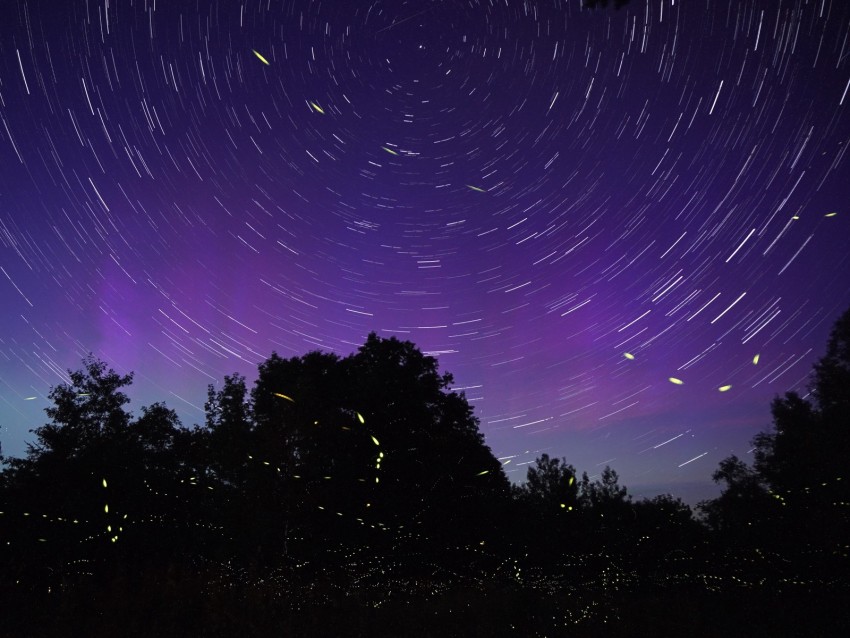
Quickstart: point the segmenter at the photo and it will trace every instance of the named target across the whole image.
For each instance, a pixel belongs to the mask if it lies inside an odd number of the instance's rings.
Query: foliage
[[[692,540],[699,535],[700,529],[698,523],[694,520],[691,508],[680,499],[668,494],[656,496],[650,499],[643,499],[634,503],[635,518],[638,522],[641,533],[656,546],[668,551],[676,547],[678,542],[687,546],[687,541]]]
[[[317,351],[286,359],[274,354],[261,364],[253,387],[237,373],[208,388],[205,424],[185,429],[169,407],[158,402],[132,415],[125,389],[133,381],[90,356],[66,383],[51,389],[47,423],[38,428],[24,458],[5,458],[0,481],[0,594],[21,611],[20,635],[34,618],[26,609],[51,609],[59,627],[96,608],[101,625],[88,618],[92,631],[108,632],[126,614],[138,619],[153,609],[161,630],[179,632],[198,622],[254,636],[279,623],[317,633],[301,620],[303,610],[338,609],[340,629],[353,619],[350,635],[373,634],[371,623],[390,621],[394,634],[409,633],[409,601],[420,605],[422,634],[487,615],[489,636],[500,627],[537,627],[544,635],[584,626],[588,636],[637,611],[627,600],[697,593],[698,609],[716,609],[717,583],[794,598],[798,587],[832,591],[846,580],[847,497],[843,472],[846,468],[850,311],[834,328],[825,356],[816,366],[810,398],[791,393],[773,401],[774,429],[757,435],[752,466],[733,456],[723,460],[712,478],[724,486],[720,497],[699,505],[710,535],[681,500],[668,495],[635,501],[610,466],[592,479],[561,459],[542,454],[528,469],[525,482],[512,487],[484,440],[466,396],[451,390],[452,377],[409,342],[371,336],[347,358]],[[191,610],[164,600],[163,591],[190,602]],[[509,602],[518,600],[531,612],[514,613]]]
[[[850,454],[850,315],[849,309],[835,323],[827,344],[826,354],[814,365],[809,398],[790,392],[774,399],[771,405],[773,428],[756,435],[753,440],[754,462],[751,467],[733,455],[723,460],[714,475],[714,481],[726,483],[720,498],[700,504],[700,508],[709,526],[750,542],[756,542],[768,528],[771,532],[768,539],[773,545],[787,543],[798,548],[801,535],[812,545],[846,553],[846,539],[850,531],[850,478],[847,474],[847,459]]]
[[[626,487],[619,485],[619,476],[610,466],[606,466],[597,480],[591,483],[586,472],[582,475],[580,501],[585,508],[601,510],[609,510],[613,511],[620,508],[631,500]]]
[[[576,469],[571,465],[567,464],[565,459],[551,458],[545,453],[536,459],[535,465],[528,468],[526,482],[518,488],[518,497],[526,499],[532,503],[534,507],[554,510],[563,509],[571,511],[577,508],[578,502],[578,483],[576,479]]]
[[[337,548],[366,545],[372,553],[420,548],[436,538],[479,542],[493,531],[493,521],[508,493],[508,480],[478,431],[478,422],[464,396],[451,391],[452,375],[439,373],[436,360],[421,353],[411,342],[379,338],[373,333],[356,353],[346,358],[319,352],[284,360],[275,353],[260,366],[257,382],[250,390],[241,375],[226,376],[220,388],[209,386],[204,427],[182,428],[174,412],[161,403],[143,408],[137,419],[126,409],[132,375],[120,375],[93,358],[84,360],[84,369],[70,373],[71,382],[56,387],[50,392],[49,422],[37,429],[25,459],[9,459],[2,475],[4,510],[26,519],[11,532],[17,543],[43,543],[55,563],[95,560],[109,552],[126,558],[149,552],[169,560],[182,553],[275,565],[293,555],[311,558]],[[33,503],[38,503],[39,517],[30,516]],[[60,523],[76,521],[68,531]]]

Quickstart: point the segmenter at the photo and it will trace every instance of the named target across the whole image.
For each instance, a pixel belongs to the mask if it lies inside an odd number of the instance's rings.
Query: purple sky
[[[410,340],[437,357],[472,401],[488,443],[515,480],[542,451],[594,474],[610,463],[636,496],[671,492],[692,503],[716,493],[709,476],[730,452],[748,458],[750,437],[770,424],[769,401],[789,389],[804,392],[812,362],[822,354],[832,323],[850,304],[850,161],[850,5],[842,0],[633,1],[624,9],[583,10],[579,0],[401,1],[95,2],[11,1],[0,9],[0,436],[4,454],[22,455],[29,429],[45,422],[46,393],[91,351],[121,372],[136,371],[133,408],[162,399],[189,425],[202,422],[206,386],[235,371],[253,380],[257,365],[274,350],[287,357],[318,348],[348,355],[372,332]]]

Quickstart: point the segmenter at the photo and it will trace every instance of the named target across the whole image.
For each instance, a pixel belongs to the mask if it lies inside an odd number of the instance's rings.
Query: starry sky
[[[850,4],[841,0],[633,0],[624,7],[583,8],[581,0],[251,0],[239,1],[13,0],[0,6],[0,437],[4,454],[22,455],[29,428],[44,424],[48,393],[89,351],[120,372],[135,371],[131,409],[164,400],[187,425],[202,423],[206,386],[235,371],[255,379],[257,365],[275,351],[286,358],[317,349],[348,355],[371,331],[412,341],[449,371],[474,406],[487,442],[515,481],[541,452],[560,457],[593,476],[609,463],[636,497],[670,492],[691,503],[717,493],[710,478],[719,460],[732,453],[747,459],[751,436],[770,425],[769,400],[791,389],[805,393],[810,366],[823,352],[832,323],[850,304],[850,159]]]

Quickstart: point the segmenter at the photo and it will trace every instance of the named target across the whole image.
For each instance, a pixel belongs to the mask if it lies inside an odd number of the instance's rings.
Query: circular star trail
[[[541,452],[563,457],[592,476],[609,463],[639,496],[671,491],[692,501],[712,494],[710,475],[719,460],[733,452],[745,459],[751,435],[770,425],[769,399],[792,389],[805,394],[810,365],[821,355],[831,324],[849,304],[847,145],[850,141],[850,5],[836,0],[711,2],[657,0],[588,9],[578,0],[377,2],[284,0],[275,2],[15,1],[4,6],[0,29],[0,411],[4,454],[22,455],[29,428],[42,424],[47,393],[90,351],[120,371],[135,371],[134,406],[165,399],[187,425],[202,421],[204,388],[236,370],[251,377],[273,350],[286,357],[318,349],[348,354],[371,332],[413,341],[451,373],[474,405],[488,443],[515,480]]]

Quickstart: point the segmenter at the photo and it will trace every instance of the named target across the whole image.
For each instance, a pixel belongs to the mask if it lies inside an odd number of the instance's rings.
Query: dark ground
[[[105,637],[199,636],[229,638],[268,636],[435,637],[560,636],[617,638],[631,636],[671,637],[748,636],[780,636],[821,637],[850,635],[850,597],[847,590],[813,591],[803,584],[783,583],[781,592],[770,586],[716,582],[642,585],[624,580],[584,585],[540,577],[533,584],[472,582],[468,578],[454,584],[444,580],[412,585],[396,578],[375,588],[368,584],[345,591],[331,579],[300,585],[280,577],[211,577],[172,571],[164,574],[148,573],[133,577],[117,576],[101,583],[81,582],[68,590],[37,593],[20,586],[4,590],[2,636],[72,636]]]

